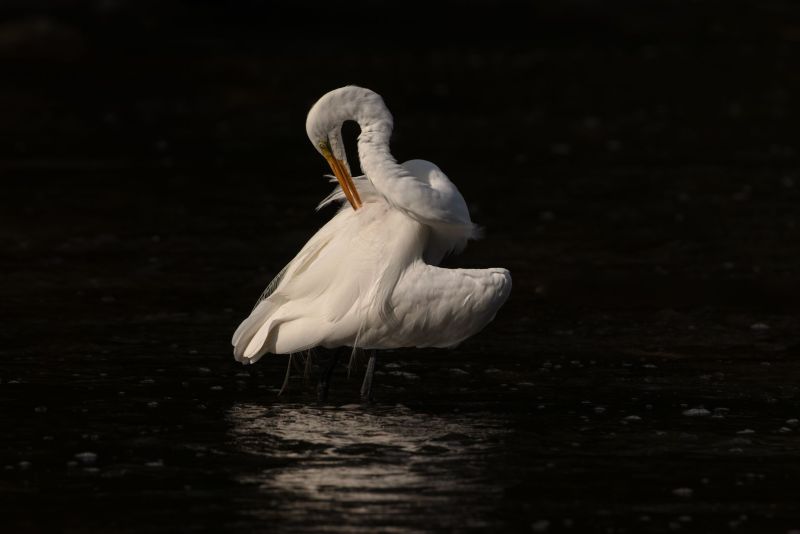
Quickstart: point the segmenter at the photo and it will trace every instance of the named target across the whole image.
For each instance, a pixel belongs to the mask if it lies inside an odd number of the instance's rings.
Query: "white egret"
[[[471,221],[467,205],[457,188],[435,164],[417,159],[398,164],[388,148],[394,120],[380,95],[370,90],[349,85],[327,93],[310,109],[306,124],[308,138],[329,163],[340,185],[319,206],[341,201],[341,210],[307,242],[297,255],[270,284],[251,313],[236,330],[232,339],[236,361],[252,364],[265,354],[292,354],[316,347],[335,348],[388,349],[404,347],[452,347],[481,330],[491,321],[512,290],[510,272],[502,268],[476,269],[448,269],[436,267],[446,254],[463,249],[469,239],[477,237],[478,229]],[[358,153],[364,176],[351,178],[341,134],[342,123],[355,120],[362,129],[358,138]],[[370,360],[362,395],[368,395],[375,355]]]

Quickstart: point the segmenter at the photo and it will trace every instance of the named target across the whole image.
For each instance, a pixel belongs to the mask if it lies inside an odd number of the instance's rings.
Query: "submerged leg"
[[[332,374],[337,364],[341,354],[341,350],[337,349],[331,355],[328,361],[320,366],[320,373],[317,388],[317,394],[318,402],[322,403],[327,400]]]
[[[311,370],[313,353],[313,349],[309,349],[306,353],[304,372],[303,376],[305,384],[307,385],[311,374]]]
[[[287,368],[284,379],[283,383],[279,392],[278,391],[278,396],[281,396],[285,392],[287,388],[289,383],[290,373],[292,365],[293,354],[290,354],[289,357]]]
[[[347,366],[347,375],[348,379],[350,378],[360,354],[361,350],[354,346],[351,351],[350,357]]]
[[[362,402],[370,402],[372,399],[372,388],[373,378],[376,362],[376,354],[374,350],[370,352],[370,354],[364,378],[361,389],[361,398]]]
[[[296,358],[292,359],[293,366],[296,371],[300,373],[304,372],[303,365],[303,363],[300,357]]]

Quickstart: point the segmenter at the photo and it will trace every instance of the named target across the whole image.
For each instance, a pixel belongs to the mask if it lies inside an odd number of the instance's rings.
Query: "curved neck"
[[[391,152],[389,143],[392,131],[392,124],[386,121],[378,120],[357,120],[361,130],[358,139],[358,154],[362,170],[369,180],[373,182],[379,190],[386,178],[404,175],[404,169],[397,162]]]
[[[339,123],[351,120],[357,122],[361,130],[358,139],[358,152],[361,169],[368,179],[389,202],[399,207],[398,202],[402,198],[398,189],[409,174],[406,169],[397,163],[390,150],[390,140],[393,129],[393,117],[380,95],[370,90],[358,87],[351,86],[334,92],[334,107]]]
[[[334,138],[334,155],[339,159],[345,160],[346,156],[341,139],[341,124],[347,121],[356,121],[361,129],[358,139],[358,152],[362,170],[375,189],[397,208],[406,203],[403,191],[411,175],[395,159],[390,152],[389,143],[393,127],[393,118],[380,95],[368,89],[354,86],[347,86],[332,91],[323,96],[312,108],[307,118],[306,128],[310,138],[315,145],[320,139]]]

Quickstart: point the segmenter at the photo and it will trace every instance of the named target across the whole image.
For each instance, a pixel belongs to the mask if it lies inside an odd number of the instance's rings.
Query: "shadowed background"
[[[357,2],[291,6],[262,2],[6,1],[0,7],[0,274],[0,424],[0,504],[12,531],[172,531],[176,529],[350,530],[396,527],[402,531],[489,529],[658,531],[800,529],[798,359],[800,171],[796,135],[800,86],[800,10],[790,2],[738,3],[535,2],[402,3]],[[266,284],[332,213],[312,209],[329,191],[326,166],[305,137],[305,112],[323,92],[352,82],[381,93],[395,116],[394,153],[400,161],[419,157],[436,162],[459,187],[487,236],[447,265],[509,268],[515,280],[512,295],[492,326],[454,351],[398,351],[387,355],[376,385],[378,406],[371,410],[316,410],[298,377],[287,401],[275,402],[286,360],[277,358],[242,368],[230,356],[229,337]],[[338,373],[331,396],[337,406],[355,401],[358,383]],[[414,477],[380,470],[418,463]],[[332,427],[342,434],[316,442],[309,428],[324,436]],[[353,147],[357,127],[344,130]],[[337,464],[316,466],[321,455]]]

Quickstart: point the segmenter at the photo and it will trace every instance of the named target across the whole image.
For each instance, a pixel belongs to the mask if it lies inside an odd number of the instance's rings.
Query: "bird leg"
[[[376,354],[374,350],[370,352],[370,354],[364,378],[361,389],[361,400],[364,404],[372,401],[372,388],[373,378],[376,362]]]
[[[356,360],[357,360],[361,351],[357,347],[353,347],[351,351],[350,357],[347,366],[347,375],[348,379],[349,379],[356,364]]]
[[[288,386],[292,364],[293,354],[290,354],[286,372],[283,383],[279,392],[278,391],[278,396],[281,396],[286,390]]]
[[[306,353],[304,372],[303,376],[306,385],[308,384],[309,378],[311,375],[311,370],[313,353],[313,349],[309,349]]]
[[[297,372],[304,372],[303,363],[300,358],[293,358],[292,361],[294,368]]]
[[[337,348],[330,357],[328,362],[321,368],[317,388],[317,395],[318,403],[324,403],[327,399],[332,375],[336,365],[342,352]]]

